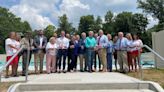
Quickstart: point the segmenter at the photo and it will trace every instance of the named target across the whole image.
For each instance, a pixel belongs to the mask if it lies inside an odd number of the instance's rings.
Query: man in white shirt
[[[7,58],[6,62],[7,61],[11,59],[10,58],[14,55],[16,50],[18,50],[18,48],[16,46],[16,40],[15,42],[16,33],[14,32],[10,32],[9,39],[8,37],[5,41],[5,47]],[[12,65],[12,74],[14,77],[14,64],[17,62],[18,58],[19,57],[15,57],[9,65]],[[9,76],[8,74],[9,68],[9,66],[7,66],[6,69],[6,78],[10,77]]]
[[[63,69],[63,73],[66,73],[65,67],[66,63],[65,60],[66,62],[67,50],[69,46],[69,39],[65,37],[65,31],[61,31],[61,38],[60,36],[57,40],[58,48],[58,54],[59,58],[58,62],[57,66],[58,64],[57,71],[59,74],[61,71],[61,63],[62,61],[60,60],[63,60]],[[63,59],[62,58],[63,56]]]
[[[45,52],[45,48],[47,44],[47,39],[44,35],[43,31],[41,30],[40,29],[37,36],[35,36],[34,41],[34,45],[35,49],[34,58],[35,69],[35,73],[38,73],[38,61],[40,64],[40,73],[44,72],[43,71],[43,63]]]

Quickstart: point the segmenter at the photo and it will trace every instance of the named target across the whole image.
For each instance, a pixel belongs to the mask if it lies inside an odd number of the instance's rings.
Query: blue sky
[[[44,28],[48,25],[51,24],[56,26],[57,28],[58,24],[58,17],[64,14],[67,14],[69,21],[73,23],[73,26],[77,27],[79,22],[80,16],[91,14],[92,14],[96,17],[97,16],[101,16],[104,21],[104,16],[108,10],[110,10],[116,15],[121,12],[126,11],[132,12],[135,13],[142,13],[142,11],[141,9],[137,9],[137,0],[0,0],[0,6],[4,7],[9,8],[10,11],[16,15],[29,22],[33,30],[34,29],[39,29]],[[149,23],[148,28],[151,27],[158,22],[155,18],[154,20],[150,15],[148,15]]]

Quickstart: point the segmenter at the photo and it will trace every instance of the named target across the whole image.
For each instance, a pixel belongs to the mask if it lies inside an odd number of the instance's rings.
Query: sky
[[[72,23],[74,27],[76,27],[77,28],[79,23],[80,17],[85,15],[92,14],[96,17],[99,16],[104,20],[104,17],[107,11],[110,10],[116,15],[121,12],[126,11],[136,13],[142,13],[142,10],[137,8],[137,0],[0,0],[0,6],[3,7],[7,8],[13,13],[18,16],[22,18],[22,20],[25,20],[29,22],[33,30],[36,29],[41,29],[45,28],[48,24],[55,25],[57,28],[58,26],[58,22],[59,16],[61,16],[64,14],[66,14],[68,18],[68,21]],[[147,15],[149,22],[149,24],[147,28],[151,28],[154,25],[158,23],[158,20],[153,18],[149,15]]]

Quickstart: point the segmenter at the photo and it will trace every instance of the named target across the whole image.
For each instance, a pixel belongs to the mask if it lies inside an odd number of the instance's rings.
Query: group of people
[[[93,31],[89,31],[88,34],[84,32],[79,35],[70,35],[69,33],[65,33],[65,31],[61,31],[60,35],[54,33],[53,36],[48,39],[47,38],[44,34],[43,30],[39,30],[38,29],[37,34],[33,39],[31,32],[26,32],[23,38],[16,32],[11,32],[9,38],[6,39],[5,44],[6,51],[7,57],[7,62],[23,45],[23,50],[15,57],[6,69],[6,77],[10,77],[8,73],[10,64],[12,67],[12,76],[17,76],[18,63],[19,61],[20,56],[22,56],[22,74],[24,77],[30,63],[31,57],[33,53],[34,55],[34,62],[35,72],[36,74],[41,73],[43,73],[43,66],[44,56],[46,56],[46,71],[48,74],[57,72],[60,73],[73,72],[77,71],[78,60],[79,62],[80,68],[80,72],[84,72],[86,71],[91,73],[92,72],[98,71],[103,72],[112,72],[113,58],[114,57],[116,69],[117,71],[117,61],[119,65],[119,71],[122,73],[126,73],[132,71],[137,71],[137,67],[140,63],[140,54],[142,50],[142,46],[143,44],[141,40],[139,39],[138,35],[134,34],[133,36],[129,33],[128,32],[124,38],[124,32],[119,32],[118,35],[113,37],[113,39],[112,40],[112,35],[110,34],[105,35],[103,31],[104,30],[99,30],[98,33],[94,33]]]

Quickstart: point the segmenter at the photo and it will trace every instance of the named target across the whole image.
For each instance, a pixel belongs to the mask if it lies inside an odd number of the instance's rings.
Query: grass
[[[164,69],[157,69],[151,68],[153,69],[144,69],[143,72],[143,80],[148,81],[153,81],[159,83],[164,89]],[[137,72],[130,72],[132,73],[128,73],[128,75],[139,79],[140,77],[139,78],[139,73]]]
[[[0,92],[7,92],[8,88],[12,85],[16,83],[19,83],[17,82],[3,82],[1,83],[0,84]]]

